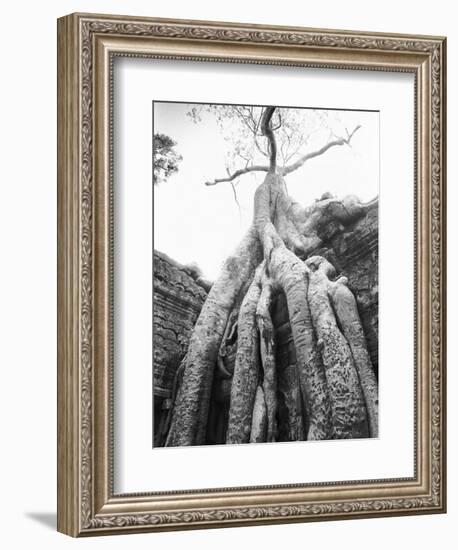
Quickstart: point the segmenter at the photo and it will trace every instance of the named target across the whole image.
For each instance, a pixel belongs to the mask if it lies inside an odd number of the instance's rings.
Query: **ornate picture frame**
[[[74,14],[58,19],[58,531],[75,536],[252,525],[446,512],[445,358],[445,79],[446,41],[444,37],[398,35],[243,24],[87,14]],[[113,233],[116,222],[112,205],[113,146],[112,139],[113,95],[112,66],[116,57],[192,60],[353,70],[405,72],[415,75],[415,221],[415,349],[414,476],[407,478],[328,482],[191,490],[115,494],[113,490],[113,337]]]

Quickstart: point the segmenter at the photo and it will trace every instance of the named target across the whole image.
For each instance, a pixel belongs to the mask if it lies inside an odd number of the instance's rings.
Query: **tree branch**
[[[270,171],[274,172],[276,168],[277,146],[273,129],[272,130],[271,120],[276,107],[266,107],[266,108],[262,116],[261,124],[261,128],[263,133],[267,138],[269,142],[270,146]]]
[[[351,140],[353,136],[361,126],[359,125],[349,134],[347,130],[347,138],[339,138],[335,140],[329,142],[318,150],[308,153],[304,155],[295,162],[289,166],[283,167],[281,171],[282,175],[287,175],[301,167],[305,162],[313,158],[321,155],[334,146],[349,145]]]
[[[205,182],[205,185],[210,186],[217,185],[215,184],[226,182],[230,182],[238,177],[247,173],[254,172],[268,172],[271,167],[264,165],[253,165],[238,170],[231,174],[226,177],[217,179],[210,181]]]
[[[241,209],[240,204],[238,200],[237,192],[234,184],[233,181],[230,181],[233,192],[234,198],[238,208],[239,212],[240,216],[241,214]]]
[[[270,120],[276,107],[267,107],[263,115],[261,127],[263,132],[267,131],[266,137],[268,137],[271,147],[270,166],[264,165],[253,165],[237,170],[226,177],[217,179],[211,181],[205,182],[205,185],[210,186],[225,182],[231,182],[238,177],[251,172],[268,172],[276,168],[276,156],[277,154],[275,138],[270,125]],[[283,176],[287,175],[301,167],[305,162],[313,158],[321,155],[334,146],[349,145],[353,135],[362,127],[358,124],[351,133],[347,133],[347,138],[338,138],[329,142],[318,150],[305,154],[295,162],[288,166],[281,167],[280,172]],[[274,151],[275,159],[272,167],[272,142],[274,145]],[[270,132],[272,139],[268,136]]]

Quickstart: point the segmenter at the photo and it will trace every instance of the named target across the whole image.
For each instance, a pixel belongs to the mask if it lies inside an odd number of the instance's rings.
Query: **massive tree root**
[[[351,438],[364,437],[368,435],[366,409],[358,376],[349,344],[339,329],[328,293],[329,280],[327,276],[333,274],[334,270],[333,266],[322,257],[311,257],[305,263],[311,270],[309,277],[308,299],[312,313],[313,322],[318,338],[318,348],[320,349],[325,369],[333,420],[333,438]]]
[[[263,377],[262,388],[261,386],[262,394],[259,399],[263,398],[265,403],[266,427],[267,431],[265,440],[269,442],[276,440],[277,424],[277,376],[275,358],[275,351],[274,328],[270,312],[270,306],[272,298],[272,280],[267,275],[264,267],[261,281],[262,288],[256,311],[257,322],[257,326],[259,333],[259,345]]]
[[[347,280],[344,276],[334,282],[329,282],[329,293],[335,314],[344,335],[349,343],[353,357],[355,366],[357,370],[367,410],[370,433],[371,437],[378,437],[378,384],[367,348],[366,341],[358,311],[356,301],[353,294],[347,286]]]
[[[256,443],[265,442],[267,439],[267,408],[265,400],[264,393],[262,386],[257,386],[253,410],[251,429],[249,443]]]
[[[321,243],[320,232],[322,227],[331,222],[346,224],[366,213],[368,205],[362,205],[354,196],[338,200],[332,197],[325,197],[310,208],[304,210],[287,196],[282,171],[276,167],[276,143],[270,123],[274,108],[266,108],[261,126],[270,143],[271,163],[264,181],[255,192],[253,224],[236,251],[224,264],[221,276],[213,285],[195,327],[184,363],[181,385],[178,389],[166,444],[171,446],[204,444],[213,376],[216,368],[230,376],[224,365],[224,348],[227,338],[236,332],[237,349],[230,396],[229,418],[226,436],[226,443],[245,443],[277,440],[277,369],[275,357],[275,338],[270,310],[273,298],[278,291],[285,294],[296,355],[296,364],[306,418],[304,438],[310,440],[376,436],[378,421],[378,391],[354,297],[342,278],[334,282],[335,271],[331,264],[322,258],[309,256]]]
[[[263,265],[261,264],[257,269],[253,280],[246,294],[241,306],[238,319],[238,342],[235,366],[231,390],[229,422],[227,432],[227,443],[247,443],[250,439],[253,408],[255,399],[259,372],[259,335],[256,323],[256,314],[259,298],[261,293],[260,282]]]
[[[223,334],[230,314],[238,297],[246,291],[255,270],[261,260],[261,249],[255,229],[251,228],[233,255],[226,260],[219,278],[212,287],[195,326],[189,345],[183,377],[173,413],[167,444],[171,446],[201,444],[205,443],[205,437],[213,375]]]

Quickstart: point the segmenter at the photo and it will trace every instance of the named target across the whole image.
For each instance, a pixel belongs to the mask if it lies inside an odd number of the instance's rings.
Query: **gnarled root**
[[[262,243],[267,272],[284,291],[287,301],[291,329],[295,345],[299,378],[309,421],[307,439],[329,439],[331,432],[331,411],[325,375],[320,356],[317,352],[315,339],[307,296],[308,279],[306,266],[293,252],[288,249],[271,221],[277,217],[285,204],[285,187],[282,177],[274,173],[268,173],[264,182],[257,190],[255,196],[255,204],[254,223]]]
[[[264,267],[262,263],[257,269],[253,280],[243,300],[238,317],[238,341],[237,352],[231,391],[229,418],[226,439],[226,443],[249,443],[253,410],[259,373],[259,338],[256,321],[256,312],[261,290],[260,284],[262,271]]]
[[[234,254],[227,259],[223,267],[222,274],[212,287],[195,326],[189,345],[179,399],[174,409],[167,444],[171,446],[192,445],[205,443],[205,437],[213,375],[221,342],[229,315],[238,296],[244,293],[256,267],[261,262],[261,251],[256,230],[252,226]]]
[[[267,416],[267,408],[262,387],[258,385],[256,391],[255,400],[253,409],[251,430],[249,443],[259,443],[267,441],[267,425],[268,421]]]
[[[347,286],[347,281],[345,277],[342,277],[335,282],[329,282],[329,293],[334,310],[342,331],[350,346],[358,374],[366,405],[369,423],[370,433],[371,437],[378,437],[378,385],[366,344],[366,340],[359,315],[355,298],[353,294]]]
[[[184,369],[186,362],[186,355],[185,355],[177,369],[175,373],[173,381],[172,388],[170,407],[168,411],[166,419],[163,430],[163,433],[166,434],[165,446],[167,446],[167,442],[169,437],[170,431],[170,425],[174,408],[178,398],[181,387]]]
[[[212,286],[194,329],[189,345],[178,396],[175,400],[166,444],[171,446],[204,444],[215,366],[220,378],[230,383],[231,374],[226,367],[226,340],[233,346],[234,317],[241,301],[237,319],[237,350],[230,394],[229,418],[226,439],[226,443],[247,443],[251,441],[272,441],[276,440],[277,382],[273,328],[269,309],[273,285],[283,290],[286,297],[290,323],[295,349],[300,391],[306,414],[295,432],[311,440],[350,437],[363,437],[368,434],[366,404],[369,417],[371,434],[377,435],[377,387],[374,374],[371,370],[362,330],[353,297],[342,283],[330,283],[325,267],[312,272],[296,254],[305,257],[321,243],[320,232],[328,219],[334,219],[343,225],[355,219],[367,208],[351,196],[340,201],[327,197],[317,202],[311,209],[302,210],[287,197],[284,181],[275,163],[275,139],[269,126],[274,108],[267,108],[263,120],[263,131],[270,140],[271,168],[255,193],[253,224],[234,254],[226,260],[220,277]],[[335,316],[339,321],[343,334],[339,329]],[[312,258],[306,264],[313,266]],[[321,347],[317,344],[316,331]]]
[[[328,294],[329,282],[328,275],[334,275],[334,267],[323,258],[316,256],[308,259],[305,263],[311,269],[308,293],[308,299],[310,306],[314,325],[325,369],[332,409],[333,423],[333,438],[348,438],[367,437],[368,431],[366,409],[358,375],[354,363],[350,346],[338,327]]]
[[[307,269],[303,262],[292,252],[281,243],[274,246],[270,256],[270,270],[274,279],[282,288],[286,296],[290,322],[295,348],[301,388],[304,398],[309,424],[307,439],[313,440],[330,438],[332,425],[330,404],[325,374],[320,356],[317,352],[316,343],[307,296],[308,282]]]
[[[264,268],[261,281],[262,288],[256,312],[257,324],[259,332],[261,364],[263,371],[263,381],[262,385],[263,397],[265,401],[267,420],[267,430],[266,441],[270,442],[275,441],[277,428],[276,422],[277,406],[277,378],[275,358],[274,330],[270,312],[270,307],[272,296],[272,281],[267,275]]]

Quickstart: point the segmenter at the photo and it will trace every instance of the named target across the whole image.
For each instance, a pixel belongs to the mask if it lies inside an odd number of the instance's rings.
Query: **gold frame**
[[[279,523],[440,512],[445,512],[445,101],[445,38],[255,25],[84,14],[74,14],[58,19],[58,440],[58,531],[74,536]],[[416,146],[415,247],[416,256],[415,473],[413,478],[366,481],[173,492],[115,496],[112,491],[111,406],[112,368],[111,283],[112,267],[111,152],[111,76],[113,58],[120,55],[176,59],[398,71],[414,72],[416,84]]]

